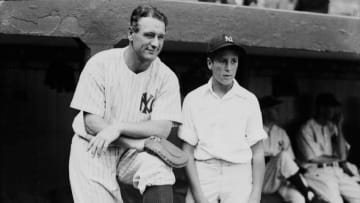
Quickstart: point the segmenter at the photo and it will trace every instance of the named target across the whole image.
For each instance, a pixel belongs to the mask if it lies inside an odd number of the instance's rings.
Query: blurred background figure
[[[229,4],[235,4],[235,1],[237,0],[199,0],[199,2],[209,2],[214,3]]]
[[[360,17],[360,0],[331,0],[329,6],[329,14],[337,15],[341,15],[350,16]]]
[[[344,118],[342,113],[339,111],[341,104],[331,93],[323,93],[316,96],[315,107],[315,115],[304,124],[301,128],[297,138],[298,144],[299,155],[302,159],[302,167],[306,169],[304,176],[311,187],[332,203],[341,203],[344,199],[350,203],[360,202],[360,189],[358,172],[355,166],[346,162],[349,146],[345,139],[342,131]]]
[[[294,10],[295,5],[297,1],[297,0],[264,0],[263,7],[268,8],[276,9],[289,10]]]
[[[209,2],[221,4],[233,4],[237,5],[264,8],[274,9],[289,10],[304,11],[308,12],[323,13],[337,15],[353,16],[358,17],[360,16],[360,0],[197,0],[201,2]],[[190,0],[195,2],[196,0]]]
[[[297,0],[297,3],[295,7],[295,10],[301,11],[305,11],[321,13],[328,13],[329,9],[329,0]]]
[[[307,182],[301,174],[298,166],[295,161],[295,157],[289,137],[284,129],[277,125],[278,115],[277,110],[277,106],[282,103],[282,101],[271,96],[266,96],[259,99],[263,120],[264,129],[268,136],[264,141],[264,149],[266,164],[266,169],[264,178],[263,191],[264,194],[269,194],[278,193],[286,202],[295,203],[323,202],[308,186]]]

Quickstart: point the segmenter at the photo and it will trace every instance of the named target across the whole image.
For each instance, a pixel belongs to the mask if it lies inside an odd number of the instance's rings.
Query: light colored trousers
[[[350,177],[349,175],[345,174],[341,168],[336,166],[332,167],[319,168],[315,166],[313,167],[309,167],[308,172],[304,175],[309,185],[313,188],[323,197],[327,200],[332,203],[343,203],[342,197],[348,201],[346,202],[353,203],[360,203],[360,185],[356,181],[356,179]]]
[[[99,157],[92,157],[90,152],[87,152],[88,142],[76,135],[75,134],[72,140],[69,164],[69,173],[72,192],[75,203],[122,203],[119,185],[117,179],[128,184],[131,184],[142,193],[144,192],[147,186],[158,185],[171,185],[175,183],[175,177],[170,167],[168,166],[158,158],[145,152],[138,153],[133,151],[128,151],[125,155],[121,156],[124,151],[121,149],[113,147],[109,149],[106,153]]]
[[[199,177],[201,188],[210,203],[247,203],[252,189],[252,168],[251,163],[241,164],[235,164],[227,162],[221,160],[211,159],[212,160],[200,161],[195,162]],[[194,201],[192,196],[190,190],[188,190],[186,198],[186,203],[193,203]]]
[[[305,199],[299,191],[295,189],[292,185],[290,185],[286,179],[298,172],[299,168],[295,162],[287,152],[281,152],[276,156],[271,158],[269,162],[266,164],[266,168],[264,178],[263,189],[263,193],[268,194],[278,192],[286,202],[297,203],[305,203]]]

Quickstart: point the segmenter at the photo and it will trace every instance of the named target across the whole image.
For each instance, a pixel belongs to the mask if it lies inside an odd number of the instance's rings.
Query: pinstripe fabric
[[[147,120],[170,120],[176,122],[181,122],[181,112],[179,88],[178,80],[175,74],[164,64],[157,58],[148,69],[140,73],[136,74],[127,67],[123,59],[124,49],[113,49],[101,52],[91,58],[86,65],[80,77],[73,99],[71,103],[71,107],[81,111],[78,116],[74,119],[73,126],[75,133],[80,136],[85,136],[85,130],[82,115],[83,111],[102,116],[108,123],[113,124],[120,122],[137,122]],[[82,170],[83,176],[82,180],[70,175],[74,196],[77,202],[83,202],[79,196],[85,196],[91,191],[100,189],[89,183],[95,179],[103,189],[107,191],[112,197],[116,196],[111,191],[116,188],[116,194],[119,187],[116,181],[115,176],[120,154],[122,153],[121,149],[112,148],[106,156],[94,159],[79,158],[76,164],[70,164],[70,170],[73,175]],[[143,159],[141,155],[132,160],[136,163],[137,168],[132,168],[131,173],[127,174],[131,180],[135,174],[142,180],[132,183],[142,192],[148,184],[150,185],[173,184],[175,180],[171,169],[158,159],[151,158]],[[82,151],[86,148],[78,149],[80,145],[75,145],[78,147],[72,146],[71,156],[70,161],[74,157],[89,156]],[[142,169],[144,165],[153,165],[159,167],[149,167],[155,172],[149,173]],[[135,163],[130,162],[119,162],[119,168],[127,166]],[[128,156],[134,156],[130,152]],[[165,180],[161,182],[154,180]],[[83,165],[88,165],[84,169]],[[82,188],[78,191],[76,188]]]
[[[95,203],[104,202],[109,203],[111,202],[122,203],[120,191],[118,184],[116,181],[116,168],[114,165],[118,159],[120,151],[117,149],[111,149],[103,156],[99,158],[92,158],[90,154],[86,150],[88,142],[75,135],[72,141],[70,158],[69,163],[69,173],[72,192],[75,203]]]

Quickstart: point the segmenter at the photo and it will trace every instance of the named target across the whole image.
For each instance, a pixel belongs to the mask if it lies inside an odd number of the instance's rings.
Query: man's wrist
[[[111,128],[115,131],[116,131],[117,135],[118,133],[119,138],[122,132],[122,125],[118,123],[114,124],[113,124],[108,127]]]

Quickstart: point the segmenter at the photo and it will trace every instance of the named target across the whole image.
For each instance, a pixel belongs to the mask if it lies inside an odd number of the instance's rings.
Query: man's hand
[[[89,143],[87,151],[91,151],[90,152],[94,158],[95,155],[100,156],[106,152],[110,144],[117,139],[118,139],[121,133],[121,129],[117,126],[113,125],[111,125],[101,130],[94,138],[93,137]]]
[[[316,157],[310,160],[309,162],[312,163],[331,163],[340,161],[340,159],[339,158],[334,156],[322,155],[323,156]]]
[[[333,119],[333,121],[338,129],[339,128],[341,128],[337,130],[341,130],[342,127],[344,122],[344,116],[342,112],[337,112],[339,113],[336,113]]]

